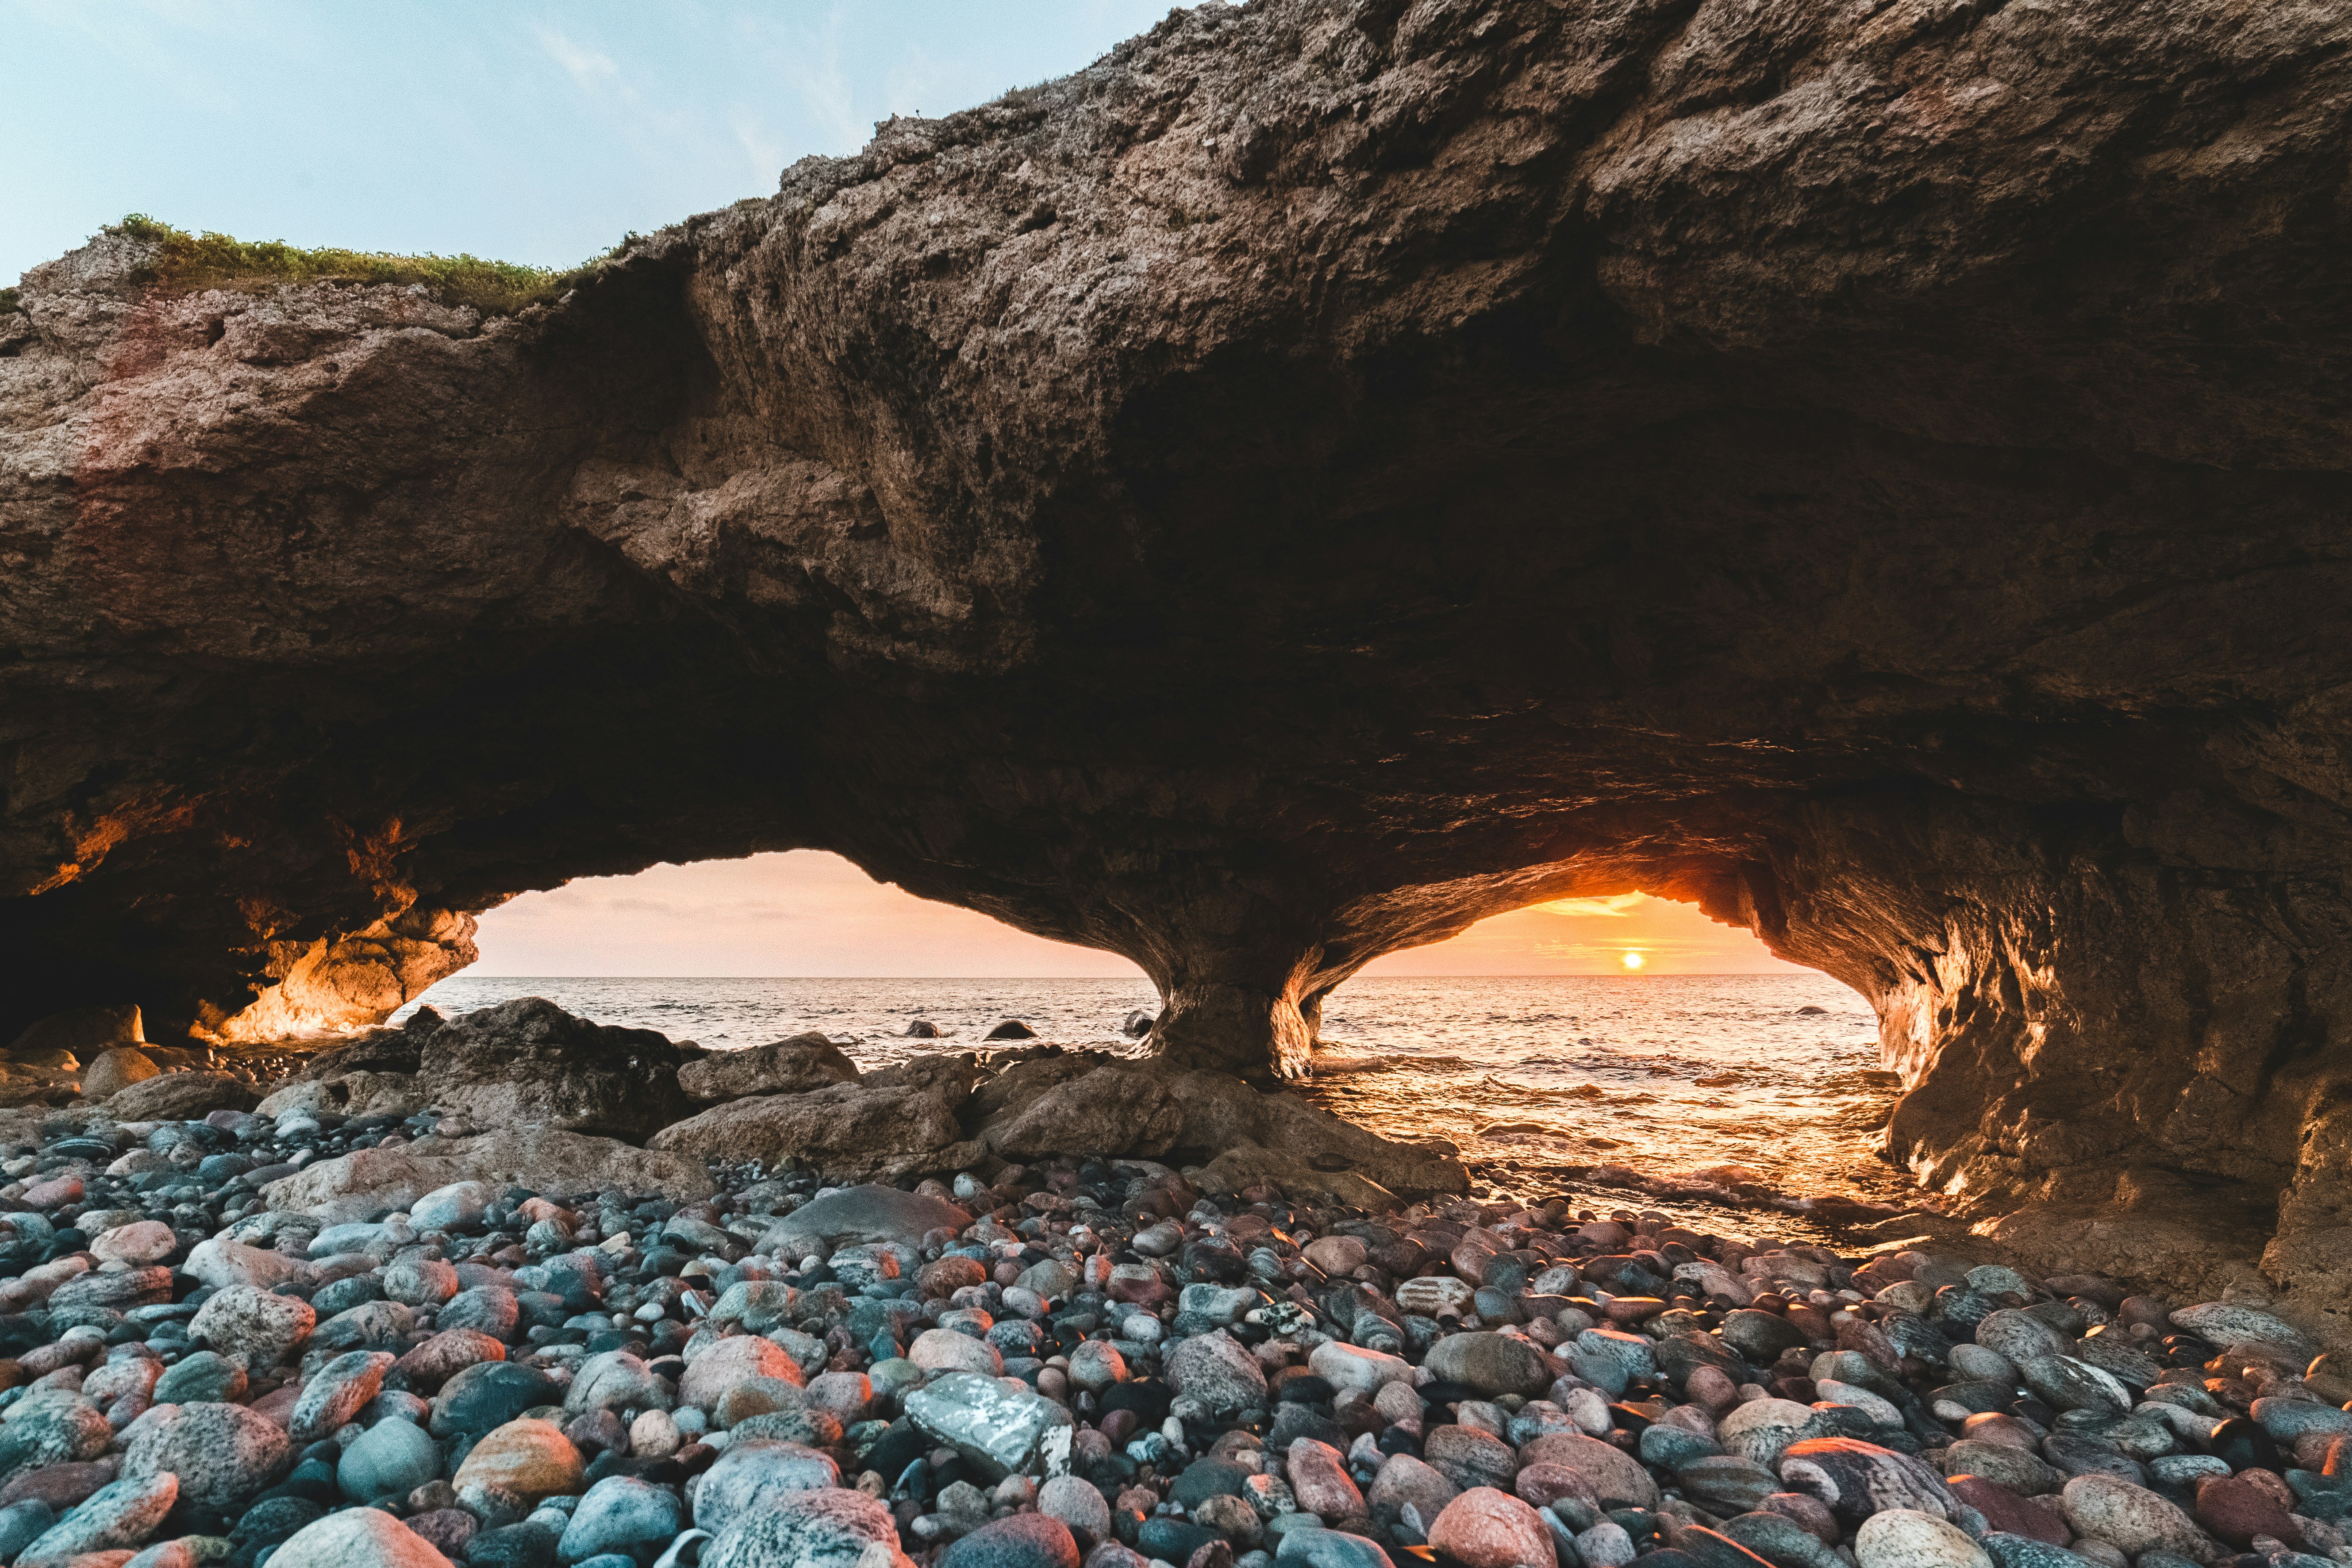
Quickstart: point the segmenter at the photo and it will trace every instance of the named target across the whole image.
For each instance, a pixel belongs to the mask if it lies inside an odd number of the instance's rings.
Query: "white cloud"
[[[562,68],[583,91],[596,91],[604,83],[618,79],[619,68],[612,58],[600,51],[579,45],[554,29],[541,26],[534,28],[543,50]]]

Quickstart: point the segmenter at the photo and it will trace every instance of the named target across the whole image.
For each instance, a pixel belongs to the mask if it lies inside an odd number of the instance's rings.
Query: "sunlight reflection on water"
[[[1321,1036],[1341,1070],[1321,1072],[1304,1090],[1318,1103],[1393,1138],[1447,1138],[1477,1170],[1513,1188],[1538,1186],[1562,1166],[1611,1163],[1662,1174],[1727,1163],[1748,1167],[1786,1193],[1839,1192],[1886,1202],[1913,1194],[1907,1178],[1872,1155],[1895,1091],[1877,1068],[1875,1018],[1858,994],[1822,974],[1647,976],[1370,978],[1349,982],[1326,1003]],[[535,994],[602,1023],[646,1027],[715,1048],[749,1047],[814,1028],[836,1039],[861,1066],[878,1067],[925,1051],[974,1047],[1000,1017],[1024,1018],[1045,1041],[1131,1049],[1118,1029],[1130,1010],[1157,1011],[1157,994],[1141,979],[510,979],[462,974],[439,983],[423,1000],[449,1014]],[[941,1039],[907,1038],[904,1030],[917,1017],[939,1026]]]

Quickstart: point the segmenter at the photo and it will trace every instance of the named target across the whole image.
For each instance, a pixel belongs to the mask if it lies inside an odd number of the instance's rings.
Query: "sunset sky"
[[[479,976],[1113,976],[1138,973],[1123,957],[1031,936],[970,910],[924,900],[871,879],[845,859],[816,850],[682,866],[662,865],[629,878],[583,879],[557,890],[523,896],[481,917]],[[1795,973],[1747,931],[1716,924],[1691,906],[1637,895],[1538,906],[1488,920],[1449,942],[1383,956],[1363,973],[1375,975],[1626,973],[1628,952],[1642,957],[1641,973]]]

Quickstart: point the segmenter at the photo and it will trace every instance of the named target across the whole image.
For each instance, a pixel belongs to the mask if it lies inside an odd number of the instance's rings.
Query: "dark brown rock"
[[[232,1032],[311,1020],[350,967],[362,1014],[464,954],[466,912],[571,877],[791,845],[829,846],[910,889],[1134,958],[1166,996],[1152,1037],[1188,1063],[1294,1074],[1307,1067],[1323,996],[1372,957],[1538,900],[1638,888],[1688,898],[1869,995],[1906,1086],[1889,1152],[1942,1189],[2060,1216],[2013,1237],[2109,1273],[2249,1268],[2275,1215],[2271,1280],[2339,1331],[2352,1294],[2352,1100],[2337,1040],[2352,1013],[2352,649],[2340,532],[2352,432],[2338,370],[2352,345],[2339,119],[2352,68],[2339,8],[2081,3],[1932,9],[1509,1],[1477,15],[1362,0],[1277,0],[1178,14],[1087,71],[940,121],[894,120],[859,156],[796,164],[776,194],[635,242],[560,305],[495,321],[403,289],[161,291],[139,242],[115,236],[27,276],[0,356],[0,694],[13,783],[0,823],[9,1024],[99,996]],[[2219,1205],[2177,1214],[2155,1172]]]
[[[466,1116],[479,1125],[562,1130],[640,1142],[687,1113],[691,1105],[678,1083],[679,1053],[657,1032],[595,1025],[540,998],[520,998],[471,1013],[427,1036],[419,1051],[417,1079],[439,1109]]]
[[[2197,1489],[2194,1514],[2198,1523],[2212,1534],[2243,1550],[2258,1536],[2268,1536],[2299,1551],[2303,1543],[2302,1532],[2280,1500],[2253,1482],[2237,1476],[2213,1477],[2201,1479]]]

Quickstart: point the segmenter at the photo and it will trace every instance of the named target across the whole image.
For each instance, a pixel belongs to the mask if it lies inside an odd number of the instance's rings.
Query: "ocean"
[[[1301,1089],[1319,1104],[1393,1138],[1447,1138],[1493,1191],[1582,1191],[1564,1172],[1613,1165],[1667,1179],[1738,1166],[1740,1180],[1791,1195],[1834,1194],[1885,1204],[1916,1201],[1909,1178],[1874,1153],[1897,1087],[1878,1067],[1875,1016],[1859,995],[1823,974],[1356,978],[1327,1000],[1321,1034],[1333,1060]],[[1158,1011],[1157,993],[1140,979],[508,978],[463,973],[440,982],[419,1001],[451,1015],[530,994],[606,1024],[648,1028],[715,1049],[748,1047],[813,1029],[824,1033],[863,1067],[880,1067],[919,1052],[971,1047],[1002,1018],[1022,1018],[1046,1042],[1133,1051],[1119,1026],[1132,1010]],[[919,1017],[939,1026],[941,1039],[908,1038],[907,1026]],[[1675,1213],[1684,1206],[1654,1199],[1643,1205]]]

